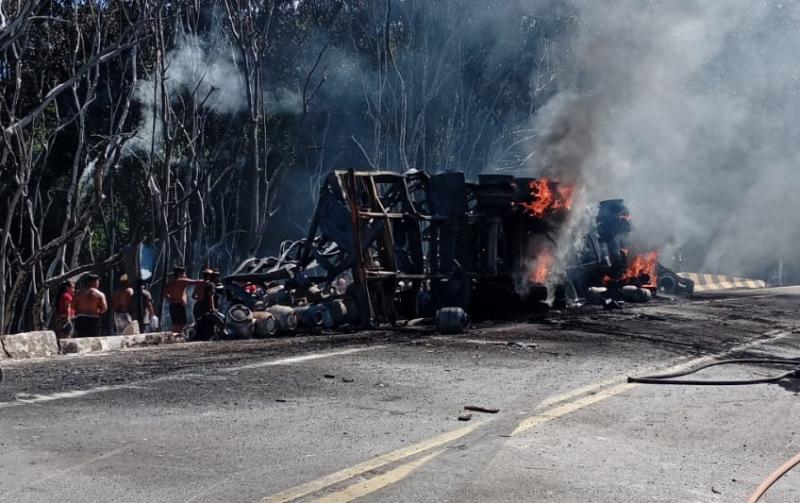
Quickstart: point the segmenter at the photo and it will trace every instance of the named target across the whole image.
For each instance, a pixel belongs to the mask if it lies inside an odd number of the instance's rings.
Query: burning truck
[[[467,181],[461,171],[432,174],[415,169],[404,173],[347,170],[331,172],[323,182],[306,238],[282,243],[278,256],[248,259],[223,281],[226,306],[224,323],[228,334],[245,337],[343,326],[371,328],[421,319],[434,319],[441,330],[460,331],[470,317],[495,319],[565,307],[568,302],[593,301],[645,300],[656,291],[691,294],[693,284],[659,265],[657,251],[637,255],[629,251],[630,215],[622,200],[601,201],[589,230],[574,244],[559,246],[566,222],[572,211],[574,187],[545,178],[522,178],[505,175],[480,175],[476,181]]]

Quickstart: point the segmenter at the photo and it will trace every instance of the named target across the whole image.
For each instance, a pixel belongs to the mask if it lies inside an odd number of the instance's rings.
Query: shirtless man
[[[95,337],[99,335],[100,322],[100,318],[108,309],[106,298],[104,294],[99,290],[100,284],[100,277],[94,274],[90,273],[83,276],[81,280],[82,287],[73,298],[72,303],[72,308],[75,312],[75,316],[73,324],[76,337]]]
[[[204,283],[204,280],[195,280],[187,277],[185,268],[179,266],[174,268],[172,276],[166,285],[164,291],[164,296],[169,302],[169,309],[171,321],[171,329],[173,333],[181,333],[187,322],[186,306],[187,302],[186,290],[188,286],[196,285]]]
[[[112,307],[114,326],[116,335],[122,334],[132,321],[132,316],[131,316],[133,300],[134,290],[130,287],[127,275],[125,273],[119,278],[120,286],[112,295]]]

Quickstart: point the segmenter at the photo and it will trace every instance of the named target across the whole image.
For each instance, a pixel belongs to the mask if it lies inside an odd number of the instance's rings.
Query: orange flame
[[[531,274],[529,279],[532,284],[545,284],[552,265],[554,260],[554,256],[550,250],[544,250],[535,258],[536,268]]]
[[[552,187],[553,183],[550,179],[544,177],[529,182],[529,187],[534,198],[533,203],[522,203],[522,206],[534,216],[538,218],[543,218],[547,215],[559,212],[565,212],[570,210],[572,206],[574,187],[570,185],[561,186],[559,184],[554,192]]]
[[[630,261],[625,273],[621,276],[620,281],[625,282],[630,282],[634,280],[642,280],[646,277],[647,284],[641,286],[646,287],[654,287],[657,283],[657,264],[659,256],[659,250],[637,255]]]

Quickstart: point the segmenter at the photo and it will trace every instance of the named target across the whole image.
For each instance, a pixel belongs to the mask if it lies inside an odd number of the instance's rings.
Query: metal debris
[[[397,325],[401,320],[434,319],[439,332],[456,333],[465,330],[471,317],[483,319],[545,312],[587,302],[609,308],[621,307],[621,301],[644,302],[659,288],[672,293],[692,293],[692,281],[678,276],[662,266],[654,267],[630,273],[626,238],[631,229],[629,212],[621,199],[600,202],[593,224],[576,249],[559,252],[557,268],[554,247],[571,205],[571,188],[550,180],[539,180],[501,175],[480,175],[476,183],[466,181],[463,172],[450,172],[433,175],[413,169],[406,173],[345,171],[333,171],[322,186],[306,239],[283,242],[278,256],[245,260],[224,282],[228,334],[235,337],[266,336],[303,330],[329,329],[342,326],[365,328]]]

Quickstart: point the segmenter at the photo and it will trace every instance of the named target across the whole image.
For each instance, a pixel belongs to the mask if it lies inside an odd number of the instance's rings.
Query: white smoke
[[[302,96],[299,92],[291,90],[285,87],[279,87],[273,91],[269,91],[265,92],[265,104],[268,112],[272,114],[298,114],[303,112],[303,100]]]
[[[739,274],[763,272],[777,260],[794,254],[800,241],[800,198],[795,196],[800,184],[800,82],[800,29],[800,4],[744,0],[645,2],[634,0],[566,0],[577,12],[579,25],[569,41],[570,51],[560,54],[573,69],[575,80],[571,88],[556,95],[536,115],[533,125],[540,133],[533,146],[532,167],[535,173],[582,180],[589,203],[622,196],[631,210],[638,237],[663,249],[665,259],[683,250],[701,257],[696,266],[706,271]]]
[[[244,109],[246,105],[246,91],[244,79],[236,64],[237,53],[217,37],[202,38],[192,34],[182,34],[178,38],[174,49],[168,52],[165,57],[166,67],[164,85],[168,99],[173,100],[188,96],[199,107],[221,114],[230,114]],[[134,97],[141,106],[140,120],[135,137],[126,145],[131,151],[147,152],[153,143],[157,151],[163,142],[163,132],[159,121],[161,97],[161,79],[156,72],[151,79],[139,81]]]

